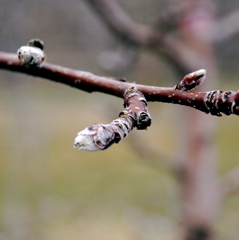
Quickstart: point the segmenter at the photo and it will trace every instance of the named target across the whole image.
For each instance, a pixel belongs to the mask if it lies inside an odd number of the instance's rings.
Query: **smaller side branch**
[[[151,118],[147,108],[147,103],[145,98],[143,94],[134,87],[130,87],[126,92],[124,96],[124,106],[126,109],[123,113],[127,115],[129,115],[134,119],[136,128],[139,129],[147,129],[151,124]]]
[[[124,103],[125,109],[120,113],[119,118],[114,120],[109,124],[96,124],[92,126],[86,128],[78,133],[77,137],[75,139],[74,147],[76,147],[80,150],[89,151],[93,151],[104,150],[111,146],[113,143],[117,143],[124,138],[128,136],[129,132],[135,127],[138,129],[147,129],[147,127],[151,125],[151,118],[148,111],[147,106],[146,100],[142,93],[135,88],[131,86],[126,92],[124,96]]]

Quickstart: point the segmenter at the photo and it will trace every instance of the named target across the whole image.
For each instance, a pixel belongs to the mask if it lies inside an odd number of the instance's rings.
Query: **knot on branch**
[[[74,147],[77,147],[79,150],[90,151],[104,150],[111,146],[113,143],[117,143],[124,138],[126,138],[131,130],[135,127],[138,129],[147,129],[147,127],[151,125],[151,118],[148,112],[146,100],[141,92],[140,92],[135,88],[131,88],[126,91],[124,98],[124,105],[125,109],[119,114],[119,117],[108,124],[96,124],[92,126],[86,128],[78,133],[77,137],[75,139]]]
[[[204,102],[207,109],[207,113],[211,113],[212,115],[221,116],[223,112],[226,115],[234,114],[239,115],[239,99],[238,101],[239,96],[239,92],[231,91],[224,91],[224,92],[217,90],[213,91],[211,91],[206,94]]]
[[[42,64],[45,61],[46,57],[43,51],[44,47],[44,43],[42,40],[38,39],[31,39],[26,46],[23,46],[21,47],[17,50],[18,58],[23,65],[29,68],[39,68]]]

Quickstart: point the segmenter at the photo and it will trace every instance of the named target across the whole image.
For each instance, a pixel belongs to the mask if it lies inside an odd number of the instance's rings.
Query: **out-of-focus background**
[[[123,108],[123,100],[98,93],[89,94],[54,82],[25,75],[0,70],[0,240],[62,240],[66,239],[99,240],[103,239],[118,240],[135,240],[176,239],[180,230],[180,197],[177,180],[167,166],[168,155],[180,150],[180,140],[185,136],[179,135],[177,112],[186,107],[159,103],[149,103],[149,109],[154,122],[147,131],[133,131],[127,139],[103,152],[80,152],[73,148],[73,142],[77,132],[94,123],[110,123]],[[114,72],[109,71],[112,61],[107,61],[107,57],[115,52],[120,44],[85,0],[43,0],[39,1],[21,0],[0,0],[0,51],[15,53],[19,47],[27,43],[32,38],[37,37],[45,41],[45,51],[49,62],[102,75],[112,75],[118,77],[126,77],[128,81],[159,86],[172,86],[184,76],[176,76],[172,67],[163,59],[144,49],[138,51],[137,61],[128,68],[124,68]],[[217,151],[217,170],[219,177],[239,165],[238,148],[239,129],[237,116],[225,117],[214,120],[217,127],[214,139]],[[216,45],[216,57],[218,69],[218,78],[217,89],[226,90],[239,90],[238,66],[239,52],[239,34],[229,39],[226,43]],[[176,6],[181,1],[151,0],[118,0],[122,7],[136,20],[145,24],[152,24],[157,20],[159,15],[171,6]],[[237,239],[239,234],[238,224],[239,218],[239,194],[234,194],[224,202],[215,223],[215,228],[222,239]],[[225,1],[219,0],[215,2],[217,17],[239,8],[239,2],[231,0]],[[141,151],[150,153],[152,148],[157,153],[152,157],[142,156]]]

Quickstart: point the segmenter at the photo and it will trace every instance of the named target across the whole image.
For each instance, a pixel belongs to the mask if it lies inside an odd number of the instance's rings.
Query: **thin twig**
[[[80,150],[89,151],[93,151],[104,150],[111,146],[113,143],[117,143],[124,138],[128,136],[129,132],[135,127],[142,130],[145,129],[151,125],[151,118],[147,108],[147,103],[145,98],[142,93],[138,91],[135,87],[131,87],[125,92],[124,97],[124,105],[125,109],[119,114],[119,118],[115,119],[109,124],[96,124],[92,126],[86,128],[78,133],[77,137],[75,139],[74,147],[76,147]]]
[[[97,91],[118,97],[123,98],[125,91],[131,87],[136,87],[145,97],[147,101],[153,101],[178,104],[192,107],[203,112],[218,116],[222,116],[222,112],[227,115],[234,114],[239,115],[239,91],[229,91],[223,92],[218,90],[206,92],[182,91],[171,88],[143,85],[132,83],[119,81],[119,80],[108,77],[97,76],[89,72],[81,71],[59,66],[45,62],[40,69],[25,68],[18,59],[16,54],[12,54],[0,52],[0,68],[4,69],[28,74],[34,76],[40,77],[57,82],[59,82],[84,91],[91,92]]]

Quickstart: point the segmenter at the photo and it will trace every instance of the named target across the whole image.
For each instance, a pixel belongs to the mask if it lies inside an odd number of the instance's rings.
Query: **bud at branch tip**
[[[39,39],[31,39],[28,44],[25,46],[20,47],[17,51],[19,61],[25,66],[29,68],[39,68],[44,61],[45,61],[46,57],[43,51],[44,45],[43,41]]]
[[[204,80],[205,80],[206,76],[206,71],[205,69],[201,69],[194,72],[187,74],[179,84],[175,86],[174,87],[175,90],[185,91],[189,91],[193,89],[199,85],[201,85]]]

